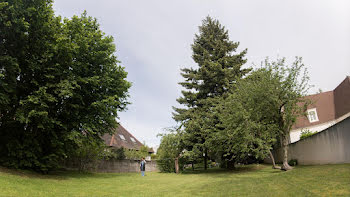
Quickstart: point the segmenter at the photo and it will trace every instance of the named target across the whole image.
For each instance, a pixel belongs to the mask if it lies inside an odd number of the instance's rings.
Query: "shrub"
[[[309,130],[305,130],[303,131],[302,131],[300,136],[300,140],[307,138],[315,134],[316,133],[318,132],[314,132],[314,133]]]
[[[287,163],[291,166],[295,166],[299,164],[298,163],[297,159],[292,159]]]
[[[144,145],[144,146],[141,147],[140,150],[129,150],[125,149],[124,152],[127,159],[134,159],[138,160],[142,158],[142,157],[146,157],[151,155],[148,153],[149,147],[148,147]]]
[[[160,172],[173,173],[175,172],[175,159],[171,158],[165,158],[161,159],[158,159],[157,162],[158,170],[159,168]],[[186,164],[186,162],[185,158],[181,157],[180,156],[178,163],[179,161],[179,170],[182,172]]]
[[[153,160],[157,160],[158,159],[158,155],[156,154],[151,154],[151,159]]]
[[[104,144],[99,140],[97,140],[88,136],[84,137],[86,138],[81,137],[75,139],[78,145],[75,150],[71,153],[67,159],[69,161],[73,161],[76,165],[79,171],[85,171],[91,169],[93,169],[97,167],[101,158],[103,158],[106,148]]]
[[[115,148],[107,147],[101,152],[101,159],[106,160],[122,160],[126,158],[125,153],[125,149],[123,147],[119,148]]]
[[[157,162],[158,170],[159,168],[160,172],[166,172],[170,173],[175,171],[175,163],[174,159],[169,158],[167,159],[158,159]]]
[[[125,150],[122,146],[121,148],[117,148],[113,149],[113,151],[115,154],[115,159],[120,160],[122,160],[126,158],[125,151]]]

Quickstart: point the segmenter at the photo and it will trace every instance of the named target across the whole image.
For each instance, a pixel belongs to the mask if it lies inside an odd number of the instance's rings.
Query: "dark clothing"
[[[140,168],[141,171],[145,171],[145,167],[146,163],[143,159],[143,161],[141,161]]]

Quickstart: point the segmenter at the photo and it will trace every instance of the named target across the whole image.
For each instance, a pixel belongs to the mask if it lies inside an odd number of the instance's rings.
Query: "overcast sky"
[[[259,0],[252,1],[246,0],[235,1],[213,0],[177,0],[173,1],[161,0],[72,0],[55,0],[54,5],[55,14],[70,18],[74,15],[80,15],[85,9],[90,16],[96,17],[106,35],[113,35],[117,49],[116,54],[128,73],[128,79],[133,84],[130,90],[130,104],[126,112],[120,113],[120,123],[138,139],[151,147],[160,143],[157,134],[163,132],[163,128],[172,126],[176,124],[172,119],[172,106],[177,106],[176,100],[180,95],[181,88],[177,83],[183,80],[180,75],[180,68],[197,66],[191,59],[191,45],[200,25],[202,20],[208,15],[217,19],[228,29],[231,41],[240,41],[240,50],[247,48],[248,52],[247,56],[248,62],[246,66],[258,65],[267,55],[272,58],[285,57],[291,62],[295,56],[302,56],[311,78],[311,84],[315,86],[309,93],[314,93],[320,88],[324,91],[333,90],[350,72],[350,0],[290,0],[286,1],[276,0],[263,1]]]

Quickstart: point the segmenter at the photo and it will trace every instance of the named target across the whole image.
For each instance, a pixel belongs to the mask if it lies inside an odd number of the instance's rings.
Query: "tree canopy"
[[[107,132],[117,124],[115,120],[118,116],[118,112],[126,109],[128,90],[131,85],[126,79],[127,74],[115,55],[116,49],[111,36],[106,36],[100,29],[96,19],[87,16],[86,12],[79,17],[75,16],[70,19],[55,16],[52,7],[52,1],[48,0],[22,1],[0,1],[0,94],[1,98],[0,105],[0,161],[3,165],[21,168],[29,168],[44,171],[57,167],[60,161],[76,148],[78,138],[88,137],[99,141],[101,135]]]
[[[238,80],[227,97],[223,99],[216,109],[216,111],[221,121],[220,125],[223,129],[216,133],[216,151],[226,152],[225,159],[231,161],[240,162],[251,156],[259,160],[264,159],[270,152],[273,147],[277,147],[276,142],[281,142],[285,152],[288,143],[289,133],[297,117],[304,115],[307,106],[310,101],[303,99],[308,89],[307,81],[308,81],[307,73],[301,60],[301,58],[297,58],[291,65],[286,64],[285,59],[283,58],[275,61],[270,61],[266,59],[261,68],[254,70],[246,78]],[[290,169],[288,165],[287,158],[284,158],[287,164],[283,164],[282,169]]]

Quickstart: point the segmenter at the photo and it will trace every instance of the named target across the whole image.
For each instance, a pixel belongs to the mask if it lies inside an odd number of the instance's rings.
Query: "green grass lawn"
[[[239,168],[233,171],[226,171],[218,169],[212,169],[207,172],[199,171],[192,172],[188,171],[181,174],[172,174],[152,172],[153,173],[146,173],[146,177],[141,177],[139,173],[112,173],[114,174],[99,173],[56,172],[50,175],[42,175],[31,172],[14,170],[9,170],[4,168],[0,168],[0,196],[114,196],[221,196],[350,196],[350,164],[345,164],[341,165],[303,166],[297,166],[294,170],[286,172],[271,169],[271,166],[265,165],[252,165]]]

